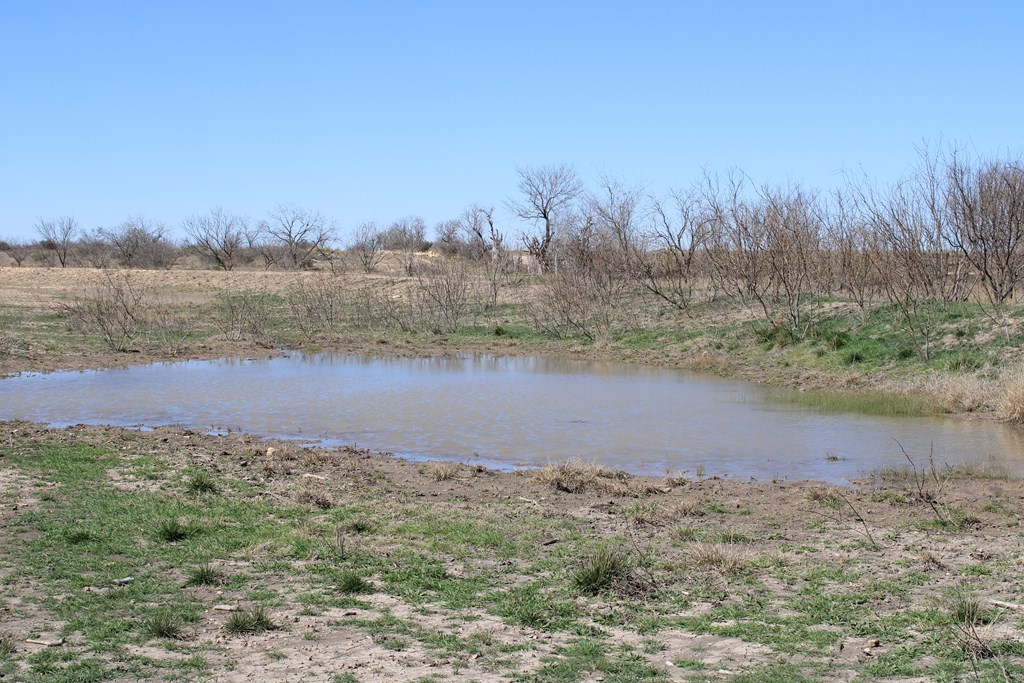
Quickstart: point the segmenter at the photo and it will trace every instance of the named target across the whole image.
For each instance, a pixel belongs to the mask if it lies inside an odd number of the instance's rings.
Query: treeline
[[[272,210],[265,219],[255,222],[220,208],[185,218],[180,227],[184,240],[175,239],[169,226],[142,216],[131,217],[116,227],[85,229],[72,217],[39,220],[34,227],[38,240],[10,239],[0,242],[0,248],[18,265],[39,265],[51,267],[83,267],[104,268],[116,266],[145,269],[167,269],[179,264],[186,256],[195,256],[208,266],[229,270],[237,266],[258,264],[264,267],[305,268],[319,255],[328,254],[337,233],[333,225],[321,213],[289,205],[281,205]]]
[[[596,338],[615,326],[625,299],[640,292],[683,314],[705,302],[726,299],[754,306],[769,325],[791,335],[804,335],[828,300],[850,300],[866,314],[873,303],[888,302],[902,321],[919,355],[927,358],[935,330],[933,304],[983,302],[998,310],[1013,301],[1024,276],[1024,164],[1016,157],[982,159],[949,150],[936,155],[922,154],[917,172],[885,188],[857,178],[827,193],[798,185],[757,185],[741,173],[705,174],[690,186],[658,198],[620,182],[603,180],[588,190],[571,165],[520,169],[518,191],[503,207],[525,227],[514,231],[498,224],[494,207],[472,205],[458,218],[437,224],[429,241],[425,221],[414,216],[384,225],[369,223],[357,227],[342,246],[335,225],[320,213],[293,206],[279,206],[257,223],[221,209],[189,217],[180,227],[186,241],[176,244],[165,225],[134,217],[116,228],[82,231],[71,217],[38,222],[38,241],[28,244],[10,240],[2,247],[19,265],[34,260],[53,266],[126,266],[134,268],[170,268],[187,254],[223,271],[243,267],[301,269],[324,263],[334,274],[348,268],[373,273],[388,255],[397,253],[405,276],[449,274],[456,292],[482,290],[484,299],[495,305],[502,288],[522,281],[524,272],[546,273],[537,320],[546,331]],[[450,259],[423,260],[418,254],[430,248]]]
[[[570,166],[521,171],[519,197],[508,205],[518,217],[534,222],[538,230],[525,237],[524,245],[545,271],[558,275],[547,280],[544,300],[557,327],[594,337],[613,326],[624,296],[637,287],[667,306],[687,314],[695,304],[727,299],[757,308],[773,334],[803,337],[836,299],[854,302],[865,315],[879,301],[890,304],[920,357],[928,359],[946,304],[980,303],[1001,318],[1019,290],[1024,272],[1024,164],[1017,158],[975,159],[956,152],[922,155],[917,172],[885,189],[856,179],[826,194],[798,185],[754,185],[743,173],[706,174],[689,187],[657,199],[617,182],[603,181],[595,191],[586,192]]]

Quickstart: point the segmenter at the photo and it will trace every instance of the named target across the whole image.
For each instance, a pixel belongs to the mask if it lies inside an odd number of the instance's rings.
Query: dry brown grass
[[[704,501],[697,499],[688,499],[677,502],[673,509],[673,513],[679,517],[700,517],[705,515],[706,509]]]
[[[689,565],[698,568],[714,570],[723,574],[732,574],[739,573],[747,566],[749,559],[746,552],[730,545],[710,543],[695,543],[687,548],[687,559]]]
[[[422,470],[425,475],[438,482],[452,480],[456,478],[461,470],[460,464],[449,462],[429,462],[423,466]]]
[[[953,413],[974,412],[991,409],[997,392],[993,382],[973,375],[944,375],[934,374],[906,385],[905,390],[909,395],[920,394],[932,396],[945,412]]]
[[[660,489],[649,483],[639,481],[622,471],[616,471],[591,463],[585,463],[577,458],[563,462],[549,464],[533,472],[534,478],[539,482],[560,491],[576,494],[587,492],[595,492],[617,496],[637,497],[655,492]]]
[[[1019,368],[1006,374],[1002,380],[999,392],[997,407],[1002,418],[1009,422],[1017,424],[1024,423],[1024,369]]]

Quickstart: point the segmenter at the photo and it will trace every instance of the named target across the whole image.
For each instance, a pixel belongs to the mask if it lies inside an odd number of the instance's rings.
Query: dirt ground
[[[893,670],[924,671],[921,676],[876,676],[888,680],[928,680],[945,672],[936,651],[957,660],[955,628],[938,616],[965,589],[994,617],[978,624],[977,637],[985,642],[1020,642],[1024,635],[1024,539],[1019,526],[1024,503],[1024,482],[994,478],[948,477],[939,488],[912,480],[841,490],[811,482],[746,482],[723,479],[627,477],[583,466],[504,474],[479,467],[414,463],[366,451],[308,452],[290,443],[261,441],[239,434],[212,436],[167,427],[144,433],[96,426],[53,430],[23,423],[7,423],[0,461],[0,549],[4,551],[1,631],[15,640],[13,680],[32,680],[32,657],[49,648],[25,640],[63,639],[65,651],[88,652],[95,634],[70,629],[51,606],[69,587],[58,578],[17,569],[15,558],[42,535],[23,520],[41,514],[74,485],[33,475],[32,454],[42,443],[51,448],[90,446],[114,454],[99,485],[115,496],[152,495],[179,499],[183,472],[212,472],[220,482],[244,485],[247,499],[271,502],[271,514],[286,519],[303,510],[298,532],[329,542],[323,516],[343,506],[358,508],[375,529],[339,541],[386,564],[413,547],[422,547],[452,581],[499,575],[491,595],[455,606],[431,590],[410,594],[383,569],[368,578],[372,586],[357,602],[312,605],[310,577],[315,560],[290,560],[288,569],[264,564],[276,555],[270,541],[254,538],[247,549],[211,561],[223,573],[257,576],[262,591],[273,593],[273,631],[240,636],[225,631],[226,620],[247,601],[245,591],[222,586],[184,589],[200,609],[187,632],[188,647],[132,638],[102,658],[115,680],[128,661],[146,660],[152,676],[202,655],[205,681],[570,680],[719,680],[746,674],[760,680],[870,680],[879,662],[895,661]],[[604,543],[617,543],[636,561],[638,585],[591,594],[566,594],[561,587],[583,556]],[[575,615],[570,624],[555,626],[555,619],[523,620],[495,605],[495,597],[540,580]],[[608,666],[583,663],[563,679],[553,663],[567,658],[582,632],[590,634],[609,654],[625,648],[655,673],[637,679]],[[499,552],[490,546],[460,546],[442,529],[472,519],[504,537],[527,535],[529,551]],[[773,630],[787,624],[827,643],[802,652]],[[152,568],[134,567],[133,573],[153,571],[181,586],[183,568],[152,557]],[[1011,646],[998,665],[1011,673],[1024,662]],[[116,593],[120,588],[96,579],[78,590]],[[137,466],[143,458],[160,464],[143,476]],[[445,649],[425,634],[439,634],[457,645]],[[405,517],[413,513],[434,521],[421,526]],[[446,541],[431,540],[434,528]]]

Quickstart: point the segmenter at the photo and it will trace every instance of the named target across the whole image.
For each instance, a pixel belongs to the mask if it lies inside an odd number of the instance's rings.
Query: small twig
[[[543,511],[543,507],[538,501],[528,498],[520,496],[516,499],[535,505],[539,510]]]
[[[850,500],[843,492],[836,490],[835,493],[846,505],[854,515],[857,520],[863,525],[864,533],[871,544],[874,550],[879,550],[880,546],[874,538],[864,517],[857,509]]]

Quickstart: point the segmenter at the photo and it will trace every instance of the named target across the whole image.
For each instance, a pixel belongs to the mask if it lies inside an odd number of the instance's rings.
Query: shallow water
[[[845,481],[882,466],[906,464],[896,440],[922,464],[933,446],[937,463],[978,462],[1000,466],[1017,475],[1024,474],[1024,430],[1004,425],[933,418],[884,417],[820,412],[773,398],[757,385],[698,376],[679,371],[609,363],[526,357],[467,356],[396,359],[344,355],[292,353],[275,359],[192,361],[117,369],[18,376],[0,380],[0,417],[55,424],[180,425],[209,430],[236,430],[324,445],[355,444],[415,458],[442,458],[501,467],[536,465],[577,457],[634,473],[655,474],[681,470],[749,477]]]

